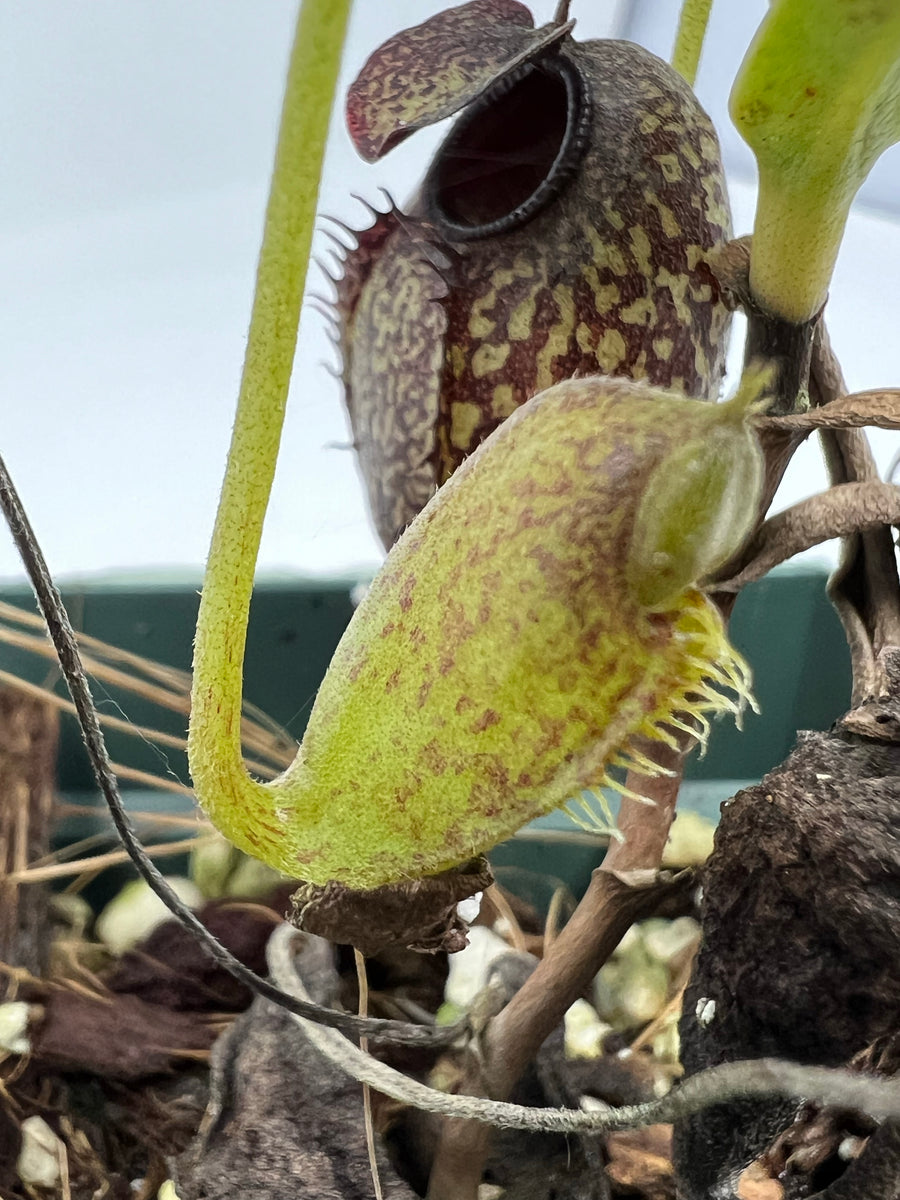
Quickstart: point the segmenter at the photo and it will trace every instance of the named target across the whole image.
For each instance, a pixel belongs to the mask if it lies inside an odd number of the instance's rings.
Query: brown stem
[[[572,917],[527,982],[491,1023],[485,1035],[486,1070],[492,1096],[499,1092],[507,1097],[542,1043],[558,1024],[566,1010],[579,998],[634,921],[657,908],[663,886],[655,880],[642,887],[624,881],[611,872],[599,868],[594,873],[587,892]]]
[[[649,886],[636,887],[598,867],[580,904],[532,975],[504,1009],[488,1024],[479,1054],[472,1052],[460,1090],[468,1094],[506,1100],[538,1049],[610,955],[633,922],[657,909],[662,891],[685,883],[662,883],[655,879]],[[449,1120],[444,1127],[429,1181],[428,1200],[475,1200],[489,1146],[490,1126],[473,1121]]]
[[[663,853],[673,820],[683,771],[683,762],[687,747],[683,740],[684,750],[676,751],[658,743],[640,748],[670,774],[648,776],[630,771],[626,781],[627,790],[644,799],[623,795],[616,825],[623,839],[612,840],[600,869],[623,878],[640,871],[656,872],[661,865]]]
[[[781,414],[793,412],[799,397],[807,391],[809,370],[809,348],[812,344],[812,330],[804,325],[802,335],[789,338],[769,328],[772,319],[755,302],[749,283],[751,238],[742,237],[725,244],[710,257],[710,264],[719,282],[727,303],[744,311],[749,323],[744,355],[744,366],[770,353],[776,370],[776,385],[772,411]],[[793,454],[808,435],[809,430],[781,425],[775,420],[760,425],[758,434],[764,457],[765,475],[756,518],[761,522],[767,513]],[[729,578],[738,572],[745,563],[740,553],[717,573],[717,578]],[[734,599],[727,596],[723,598],[727,616]],[[788,353],[796,354],[799,361],[787,363]]]
[[[558,1026],[568,1008],[579,998],[633,923],[657,907],[662,886],[657,873],[674,814],[684,754],[657,743],[642,749],[672,775],[646,776],[629,771],[626,787],[652,803],[623,796],[617,825],[624,838],[615,840],[572,917],[547,950],[534,972],[486,1029],[478,1054],[471,1053],[461,1090],[470,1094],[506,1100],[548,1035]],[[475,1200],[490,1140],[490,1127],[476,1122],[452,1120],[445,1125],[431,1175],[427,1200]]]
[[[721,591],[737,592],[749,583],[764,577],[772,568],[802,552],[831,539],[852,537],[893,524],[900,524],[900,487],[875,479],[862,482],[842,484],[800,502],[766,521],[750,544],[746,553],[747,563],[737,575],[716,585]]]
[[[840,565],[829,581],[829,594],[842,621],[850,650],[853,676],[852,707],[857,708],[866,701],[879,698],[890,688],[881,654],[888,648],[900,645],[900,590],[892,534],[887,524],[844,538]],[[831,481],[834,485],[879,480],[878,472],[865,434],[860,429],[829,429],[819,431]],[[819,405],[834,401],[846,393],[846,385],[823,326],[819,331],[815,343],[811,384],[814,401]]]
[[[866,394],[843,401],[847,389],[823,322],[819,318],[790,335],[757,305],[749,285],[750,238],[742,238],[723,246],[711,264],[732,304],[745,309],[748,319],[747,361],[758,351],[775,355],[779,389],[771,419],[762,423],[759,433],[766,460],[765,486],[759,516],[762,521],[793,453],[811,428],[825,424],[817,414],[806,419],[794,410],[805,386],[802,375],[808,365],[810,401],[815,408],[834,404],[835,424],[861,424],[863,415],[875,418],[866,423],[896,426],[896,397],[887,392]],[[854,707],[884,693],[888,685],[883,654],[887,647],[900,644],[900,592],[891,534],[886,525],[844,538],[841,564],[829,582],[829,593],[843,623],[851,654]],[[867,440],[859,428],[819,429],[832,485],[873,481],[879,479]],[[717,579],[735,580],[749,564],[755,549],[754,540],[719,573]],[[716,596],[727,613],[734,591]],[[784,360],[787,349],[798,358],[793,364]],[[798,390],[792,402],[788,394],[789,386]],[[807,362],[807,345],[812,351]]]
[[[761,418],[760,429],[811,431],[829,428],[842,429],[873,427],[888,430],[900,430],[900,389],[887,388],[870,390],[843,395],[809,411],[784,417],[772,416]]]
[[[747,363],[761,361],[774,364],[775,378],[773,383],[774,397],[770,410],[775,415],[787,415],[805,406],[808,394],[810,368],[815,330],[820,319],[819,315],[799,326],[761,310],[755,303],[748,301],[745,305],[748,321],[745,357]]]

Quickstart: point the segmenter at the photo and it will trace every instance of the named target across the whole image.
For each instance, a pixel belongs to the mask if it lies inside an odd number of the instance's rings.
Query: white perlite
[[[23,1184],[28,1188],[40,1188],[51,1189],[56,1187],[61,1177],[61,1156],[65,1154],[65,1149],[60,1140],[42,1117],[36,1115],[26,1118],[21,1125],[21,1145],[16,1165],[16,1169]]]

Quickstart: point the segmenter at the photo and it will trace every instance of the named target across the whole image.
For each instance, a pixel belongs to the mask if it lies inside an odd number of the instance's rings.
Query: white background
[[[237,389],[283,76],[297,7],[284,0],[2,0],[0,27],[0,444],[55,573],[63,575],[168,569],[198,581],[211,528]],[[316,313],[306,312],[282,456],[260,562],[262,572],[345,573],[371,569],[382,557],[365,513],[347,438],[339,387],[320,363],[335,360]],[[851,221],[828,308],[832,337],[853,388],[900,383],[900,233],[895,149],[867,198],[882,207],[882,215],[858,210]],[[353,192],[377,200],[380,185],[402,199],[412,188],[440,131],[418,135],[375,168],[357,160],[337,116],[334,125],[320,207],[359,226],[366,218]],[[765,0],[717,0],[711,49],[700,72],[699,93],[724,123],[724,93],[750,32],[765,10]],[[625,30],[665,55],[671,42],[674,3],[572,0],[581,38]],[[357,0],[345,59],[344,88],[379,41],[445,7],[443,0]],[[725,137],[738,233],[752,228],[752,166],[732,132]],[[779,504],[819,489],[824,481],[814,444],[798,455]],[[19,574],[11,543],[0,537],[0,577]],[[880,434],[876,449],[883,468],[892,457],[897,439]],[[533,4],[538,24],[550,18],[556,0]]]

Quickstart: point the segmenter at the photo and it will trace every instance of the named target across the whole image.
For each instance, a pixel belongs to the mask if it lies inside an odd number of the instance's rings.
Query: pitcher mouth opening
[[[578,166],[587,146],[590,126],[590,102],[587,87],[575,63],[558,53],[527,65],[500,80],[465,111],[439,149],[424,181],[423,190],[427,216],[450,241],[468,241],[508,232],[527,223],[558,196]]]

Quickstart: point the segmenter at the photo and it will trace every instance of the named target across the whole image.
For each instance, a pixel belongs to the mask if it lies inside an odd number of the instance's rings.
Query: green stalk
[[[798,326],[812,320],[825,303],[855,190],[847,189],[843,194],[827,180],[812,179],[808,186],[793,186],[793,181],[786,181],[764,161],[759,164],[760,185],[754,222],[754,233],[749,280],[754,299],[766,315]]]
[[[256,854],[278,840],[276,809],[277,785],[265,785],[250,778],[243,764],[240,736],[244,655],[255,567],[277,459],[294,356],[327,133],[351,0],[303,0],[291,55],[236,416],[202,592],[196,633],[188,760],[197,798],[218,828],[241,848]]]
[[[712,6],[712,0],[684,0],[681,10],[675,44],[672,56],[672,65],[693,88],[695,81],[698,67]]]
[[[900,8],[895,0],[817,0],[772,0],[739,70],[729,100],[734,124],[755,155],[759,169],[759,192],[750,263],[750,284],[755,302],[767,313],[797,326],[813,319],[824,304],[852,201],[880,154],[900,140]]]

